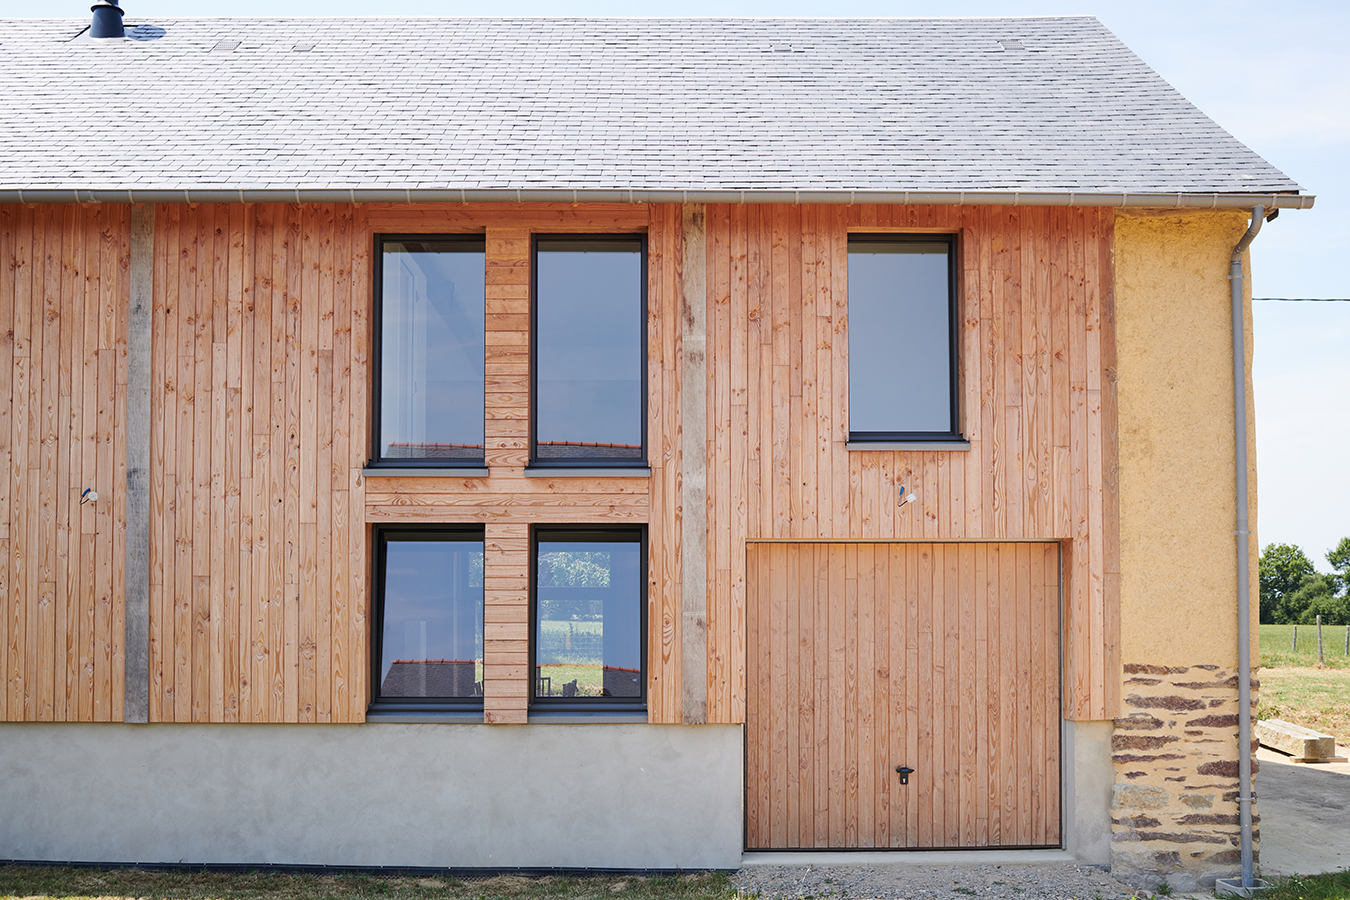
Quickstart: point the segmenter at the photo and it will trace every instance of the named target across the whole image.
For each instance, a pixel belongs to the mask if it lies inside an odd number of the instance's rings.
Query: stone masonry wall
[[[1153,889],[1165,880],[1174,890],[1187,891],[1212,887],[1215,878],[1230,876],[1240,870],[1237,731],[1238,681],[1235,671],[1213,665],[1167,666],[1128,664],[1124,666],[1123,716],[1115,720],[1112,745],[1115,779],[1112,803],[1112,876],[1138,888]],[[1258,819],[1253,802],[1254,846],[1259,849]],[[1256,704],[1256,683],[1253,679],[1252,704]],[[1253,774],[1257,770],[1253,743]]]

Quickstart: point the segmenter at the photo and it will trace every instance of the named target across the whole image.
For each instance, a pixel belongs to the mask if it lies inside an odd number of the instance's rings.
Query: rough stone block
[[[1261,744],[1300,759],[1318,759],[1336,756],[1335,744],[1333,736],[1320,733],[1296,724],[1277,719],[1256,721],[1255,732]]]
[[[1113,788],[1112,809],[1160,809],[1168,806],[1170,795],[1166,789],[1153,786],[1125,784],[1116,784]]]

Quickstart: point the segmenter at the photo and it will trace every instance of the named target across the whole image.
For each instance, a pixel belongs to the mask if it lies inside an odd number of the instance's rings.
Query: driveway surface
[[[1290,762],[1286,755],[1261,747],[1258,753],[1260,767],[1256,777],[1257,810],[1260,817],[1260,870],[1263,877],[1314,874],[1350,868],[1350,763],[1328,764],[1302,764]],[[1350,757],[1350,748],[1338,746],[1336,755]]]

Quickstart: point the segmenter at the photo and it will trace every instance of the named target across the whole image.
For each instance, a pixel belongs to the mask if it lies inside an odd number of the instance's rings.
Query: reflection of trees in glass
[[[610,582],[610,554],[606,552],[553,551],[541,554],[539,566],[539,587],[608,587]]]

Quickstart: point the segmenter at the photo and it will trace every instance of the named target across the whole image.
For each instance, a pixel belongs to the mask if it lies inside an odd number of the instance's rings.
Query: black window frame
[[[646,524],[618,526],[545,524],[530,526],[528,679],[529,683],[529,710],[535,713],[646,713],[648,701],[649,655],[649,581],[648,530]],[[538,567],[541,534],[544,540],[565,540],[637,543],[639,547],[639,596],[634,599],[639,606],[640,664],[640,696],[636,698],[610,697],[567,698],[557,697],[537,697]]]
[[[648,320],[648,242],[646,233],[536,233],[531,236],[530,264],[529,419],[529,467],[535,469],[567,468],[572,469],[646,469],[648,465],[648,405],[649,401]],[[538,254],[540,241],[564,241],[582,243],[638,243],[640,248],[640,293],[641,315],[639,359],[640,363],[640,404],[641,454],[640,459],[622,458],[597,458],[575,459],[538,457],[537,430],[538,400],[538,319],[539,275]]]
[[[960,317],[960,284],[959,279],[960,235],[952,233],[885,233],[852,232],[848,235],[849,253],[855,243],[947,243],[947,294],[949,385],[949,411],[951,426],[950,431],[853,431],[851,421],[847,441],[856,443],[910,442],[914,443],[962,441],[961,400]],[[852,391],[852,370],[850,356],[849,383]]]
[[[486,576],[485,527],[481,524],[436,524],[423,526],[405,525],[380,527],[375,530],[374,586],[372,592],[370,663],[370,691],[369,712],[379,714],[411,714],[445,712],[482,713],[484,706],[484,694],[469,698],[413,697],[384,698],[380,696],[382,657],[383,652],[387,545],[391,535],[403,540],[426,541],[477,541],[484,546],[484,607],[482,617],[484,624],[484,684],[486,684]]]
[[[481,233],[415,234],[400,233],[374,234],[373,273],[373,315],[372,320],[371,377],[373,388],[370,395],[372,422],[369,453],[367,467],[374,469],[465,469],[480,470],[486,468],[486,441],[487,421],[486,398],[486,296],[485,304],[484,347],[484,454],[475,459],[386,457],[381,456],[383,444],[382,433],[383,373],[384,243],[413,242],[439,242],[475,245],[483,254],[486,275],[486,235]]]

